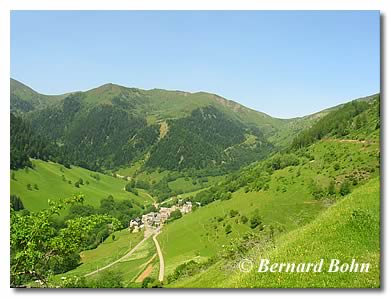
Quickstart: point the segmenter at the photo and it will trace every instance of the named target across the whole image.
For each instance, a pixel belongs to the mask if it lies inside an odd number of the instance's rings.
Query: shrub
[[[20,197],[19,197],[15,195],[11,195],[10,198],[11,208],[16,211],[23,210],[24,208],[22,201],[21,201]]]
[[[351,191],[351,189],[349,181],[346,180],[341,184],[340,189],[340,195],[344,196],[350,193]]]
[[[230,217],[232,218],[239,214],[240,213],[236,210],[232,210],[234,209],[230,210]]]
[[[232,232],[232,228],[230,224],[228,224],[225,228],[225,232],[226,234],[230,234]]]
[[[257,227],[262,224],[262,220],[259,214],[259,213],[258,209],[256,209],[253,215],[250,220],[250,225],[251,229],[255,229]]]

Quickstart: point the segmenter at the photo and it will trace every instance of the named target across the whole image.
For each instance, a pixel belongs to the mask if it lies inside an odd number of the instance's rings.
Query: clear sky
[[[78,11],[14,11],[11,15],[11,76],[38,91],[47,94],[58,94],[73,91],[90,89],[109,82],[131,87],[147,89],[158,88],[188,91],[208,91],[277,117],[286,118],[305,115],[358,97],[380,92],[380,16],[378,11],[317,11],[278,12],[274,11],[224,11],[220,12],[200,11],[148,11]]]

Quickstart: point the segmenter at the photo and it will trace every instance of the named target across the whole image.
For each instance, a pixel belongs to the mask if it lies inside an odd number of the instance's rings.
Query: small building
[[[184,214],[190,213],[192,210],[192,202],[188,201],[189,202],[184,203],[180,208],[181,213]]]

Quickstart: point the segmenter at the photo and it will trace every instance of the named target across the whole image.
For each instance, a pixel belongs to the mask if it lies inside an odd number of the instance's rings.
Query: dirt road
[[[164,278],[165,265],[164,262],[163,255],[160,248],[158,241],[156,238],[160,232],[158,232],[153,236],[153,240],[156,246],[157,252],[158,253],[160,266],[159,271],[159,276],[158,278],[160,282],[162,282]]]
[[[83,276],[87,277],[102,271],[109,268],[127,258],[130,256],[153,234],[151,233],[148,235],[142,240],[129,252],[125,255],[113,262],[107,265],[92,272],[86,274]]]

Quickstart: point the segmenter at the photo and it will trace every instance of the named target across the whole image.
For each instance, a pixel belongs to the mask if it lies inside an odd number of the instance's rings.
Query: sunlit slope
[[[236,266],[233,271],[225,272],[221,270],[225,264],[220,262],[212,266],[205,272],[169,285],[171,287],[202,287],[285,288],[320,288],[324,287],[333,288],[373,288],[380,287],[380,178],[374,178],[354,191],[344,199],[331,207],[306,226],[299,228],[280,237],[275,244],[275,248],[269,248],[261,254],[255,253],[255,249],[245,257],[254,263],[254,270],[249,273],[240,272]],[[269,273],[257,273],[260,258],[266,258],[276,263],[299,262],[318,262],[322,257],[327,265],[332,258],[339,259],[341,263],[350,263],[353,258],[360,263],[370,263],[369,273],[357,273],[353,272],[339,273],[333,273],[327,272],[328,266],[324,265],[322,273]]]
[[[124,187],[127,182],[121,179],[87,170],[73,165],[70,170],[59,164],[34,159],[33,164],[35,165],[34,169],[27,168],[22,170],[12,171],[15,179],[11,179],[11,194],[19,196],[22,200],[24,207],[31,211],[38,211],[48,206],[48,199],[53,200],[57,200],[81,193],[85,196],[85,200],[84,204],[89,204],[98,207],[101,199],[106,198],[111,195],[116,199],[131,199],[143,205],[152,202],[151,198],[145,196],[141,197],[125,191]],[[75,184],[81,177],[83,184],[76,188]],[[27,188],[29,184],[31,191]],[[36,184],[38,189],[34,188]]]
[[[277,273],[258,274],[260,273],[240,274],[229,283],[232,286],[238,285],[246,287],[379,287],[380,257],[380,184],[379,179],[374,179],[354,192],[347,198],[331,208],[311,224],[307,226],[288,234],[277,242],[277,248],[265,255],[275,262],[285,262],[292,261],[299,262],[316,261],[322,258],[328,260],[332,258],[338,259],[343,263],[350,263],[353,258],[359,263],[370,263],[371,267],[368,273],[328,273],[325,267],[322,273],[295,274]]]

